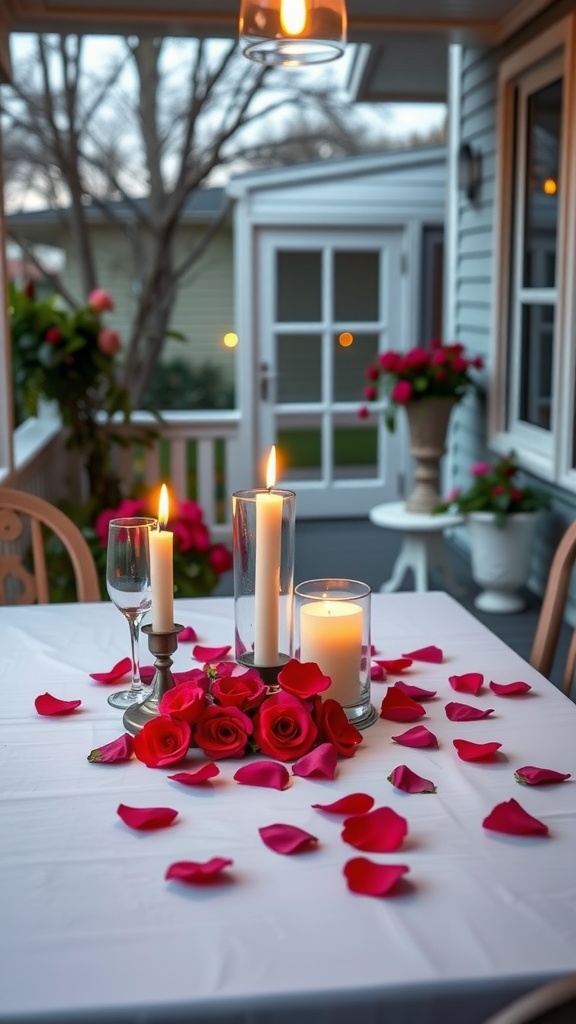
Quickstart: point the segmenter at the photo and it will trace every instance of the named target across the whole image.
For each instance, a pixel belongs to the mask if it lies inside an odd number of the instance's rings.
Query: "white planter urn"
[[[496,525],[494,514],[490,512],[476,512],[468,514],[467,521],[471,546],[472,578],[483,590],[474,600],[475,606],[482,611],[503,614],[519,612],[525,607],[525,599],[517,592],[526,582],[528,577],[533,538],[538,517],[538,512],[517,513],[506,516],[505,526]]]

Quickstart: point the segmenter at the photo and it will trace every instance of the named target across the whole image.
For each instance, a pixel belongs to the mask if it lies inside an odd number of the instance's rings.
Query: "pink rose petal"
[[[364,814],[371,810],[375,802],[373,797],[364,793],[353,793],[338,799],[332,803],[326,804],[312,804],[311,806],[316,809],[321,810],[327,813],[339,815],[344,814],[349,815]]]
[[[208,647],[200,645],[193,646],[192,657],[196,660],[204,664],[217,661],[218,659],[226,657],[231,648],[231,645],[227,645],[218,647]]]
[[[317,847],[318,839],[309,833],[292,825],[277,823],[272,825],[263,827],[258,830],[263,842],[275,852],[287,855]]]
[[[493,714],[493,709],[482,709],[461,703],[457,702],[448,702],[445,706],[445,714],[450,721],[471,721],[484,719]]]
[[[496,753],[502,745],[496,742],[476,743],[461,739],[454,739],[453,744],[457,751],[460,758],[465,761],[476,761],[480,760],[487,761],[493,761],[497,760]]]
[[[400,681],[395,682],[396,688],[406,695],[417,701],[424,702],[433,698],[436,696],[437,691],[433,691]]]
[[[119,804],[117,809],[117,813],[123,822],[131,828],[138,830],[149,830],[163,828],[169,826],[178,815],[178,811],[167,807],[152,807],[140,808]]]
[[[395,788],[408,793],[436,793],[436,787],[434,783],[418,775],[405,765],[400,765],[394,769],[387,779]]]
[[[168,779],[186,786],[191,786],[204,785],[220,774],[220,770],[216,764],[210,762],[202,766],[193,772],[181,772],[168,776]]]
[[[325,742],[315,747],[307,754],[298,759],[292,766],[293,775],[306,778],[323,778],[332,781],[335,777],[338,758],[338,752],[332,743]]]
[[[365,857],[357,857],[350,860],[344,865],[343,872],[346,878],[349,890],[356,894],[372,896],[385,896],[390,892],[403,875],[410,871],[406,865],[388,865],[377,864]]]
[[[189,626],[185,626],[178,634],[178,642],[195,642],[197,639],[197,634],[193,627]]]
[[[570,773],[561,773],[555,770],[530,766],[526,766],[516,770],[514,777],[517,782],[529,785],[543,785],[562,782],[570,778]]]
[[[290,775],[285,765],[272,761],[257,761],[245,765],[236,771],[233,777],[238,783],[252,786],[285,790],[290,784]]]
[[[109,763],[126,761],[132,758],[133,754],[133,741],[131,735],[125,733],[116,739],[98,748],[93,749],[88,756],[87,760],[92,763]]]
[[[508,684],[501,684],[491,681],[489,684],[490,689],[497,695],[504,696],[512,696],[524,694],[531,690],[531,685],[522,681],[515,681]]]
[[[404,722],[413,721],[425,715],[425,709],[418,703],[398,689],[394,686],[390,686],[381,704],[380,717],[398,722]]]
[[[374,852],[383,853],[394,852],[400,848],[407,833],[408,828],[406,819],[399,815],[391,807],[382,807],[367,813],[354,816],[346,819],[343,824],[342,839],[351,845],[365,852]]]
[[[376,663],[384,668],[387,673],[394,674],[401,674],[409,668],[410,668],[413,663],[412,658],[408,657],[399,658],[390,660],[382,659],[377,659]]]
[[[148,686],[151,684],[156,672],[155,666],[151,665],[140,666],[140,674],[142,682],[144,686]]]
[[[202,669],[194,668],[180,672],[176,671],[172,673],[175,685],[191,682],[196,684],[206,690],[209,688],[209,682],[208,678]]]
[[[392,737],[392,740],[401,745],[412,747],[423,747],[438,748],[438,741],[435,735],[423,725],[419,725],[407,730],[401,734]]]
[[[483,821],[483,828],[512,835],[548,835],[548,827],[542,822],[528,814],[515,799],[511,799],[495,806],[488,816]]]
[[[40,695],[35,699],[34,703],[37,713],[43,716],[50,716],[67,715],[73,713],[81,704],[82,700],[72,700],[68,701],[57,698],[47,692],[44,694]]]
[[[372,681],[383,681],[387,678],[387,674],[383,667],[380,664],[376,663],[371,665],[370,672],[370,677]]]
[[[410,652],[404,652],[402,656],[408,658],[415,660],[439,664],[443,662],[443,653],[441,649],[433,644]]]
[[[194,885],[207,885],[221,880],[221,872],[227,867],[233,865],[233,860],[219,857],[215,857],[205,862],[183,861],[174,862],[168,867],[164,876],[166,880],[174,880]]]
[[[130,657],[125,657],[119,661],[107,672],[102,672],[90,673],[91,678],[98,682],[105,683],[113,683],[131,672],[132,668],[132,663]]]
[[[448,680],[451,687],[456,691],[469,693],[477,696],[480,691],[484,681],[482,673],[470,672],[460,675],[456,675],[450,676]]]
[[[328,689],[332,683],[331,678],[323,674],[317,664],[313,662],[302,663],[292,658],[278,674],[278,683],[285,692],[304,700]]]

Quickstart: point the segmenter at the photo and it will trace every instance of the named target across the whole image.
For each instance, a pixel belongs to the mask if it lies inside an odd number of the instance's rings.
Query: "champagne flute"
[[[139,635],[142,618],[150,610],[152,601],[151,590],[149,540],[150,530],[157,528],[157,519],[141,517],[125,517],[111,520],[108,534],[106,579],[108,593],[112,601],[128,621],[130,629],[132,670],[131,684],[128,689],[116,692],[108,697],[108,703],[117,708],[125,709],[136,703],[141,703],[149,694],[150,688],[144,688],[140,677],[139,656]]]

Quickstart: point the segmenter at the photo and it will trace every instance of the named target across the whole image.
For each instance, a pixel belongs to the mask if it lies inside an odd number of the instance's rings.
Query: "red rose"
[[[260,707],[254,722],[254,731],[256,743],[263,753],[282,761],[295,760],[307,753],[311,750],[317,738],[318,730],[307,707],[297,698],[285,693],[278,693],[267,698]]]
[[[212,695],[220,707],[235,707],[244,712],[252,711],[259,706],[266,695],[267,689],[257,672],[251,668],[244,673],[216,679],[212,686]]]
[[[355,726],[348,721],[345,711],[339,703],[330,697],[323,701],[319,710],[319,724],[321,741],[331,742],[342,757],[353,757],[357,746],[363,740],[363,736]]]
[[[236,707],[229,707],[223,708],[211,705],[204,712],[196,726],[194,736],[194,742],[206,756],[212,759],[218,759],[240,757],[244,754],[249,738],[253,731],[252,720]]]
[[[398,372],[402,363],[402,358],[400,354],[392,351],[388,351],[380,354],[378,358],[383,371],[393,373]]]
[[[113,311],[115,307],[113,299],[107,291],[103,289],[95,289],[89,293],[87,303],[89,307],[97,312]]]
[[[420,369],[429,365],[430,361],[430,353],[427,349],[415,347],[406,354],[405,359],[405,366],[414,369]]]
[[[365,372],[368,379],[372,381],[378,380],[380,373],[379,367],[372,364],[367,367]]]
[[[399,380],[394,386],[391,392],[391,397],[392,401],[401,404],[405,404],[409,402],[412,397],[413,389],[411,382],[404,380]]]
[[[45,339],[49,344],[56,345],[60,343],[64,339],[60,331],[57,327],[53,326],[47,329],[45,333]]]
[[[109,328],[104,328],[100,330],[97,339],[98,347],[102,353],[108,356],[112,356],[117,353],[121,346],[120,336],[116,330]]]
[[[198,721],[207,705],[207,698],[203,687],[189,682],[182,682],[177,684],[163,695],[159,702],[158,708],[161,715],[165,715],[190,724],[194,724]]]
[[[363,388],[363,396],[366,400],[371,401],[375,400],[378,393],[376,388],[372,385],[368,385]]]
[[[190,727],[186,722],[180,721],[163,716],[158,716],[150,720],[134,738],[133,747],[136,757],[149,767],[161,767],[169,765],[181,760],[185,757],[191,741],[191,732]]]
[[[357,417],[362,420],[368,418],[370,414],[368,408],[365,406],[361,406],[357,411]]]
[[[455,372],[460,373],[465,371],[468,367],[468,363],[466,359],[459,355],[457,355],[452,362],[452,368]]]
[[[232,552],[223,543],[216,543],[211,549],[208,556],[208,560],[211,567],[217,575],[221,575],[231,569],[233,565]]]

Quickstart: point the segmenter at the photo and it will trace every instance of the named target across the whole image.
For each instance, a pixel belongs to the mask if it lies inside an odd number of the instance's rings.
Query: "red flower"
[[[161,767],[169,765],[181,760],[185,757],[191,740],[191,732],[190,727],[186,722],[173,719],[163,716],[158,716],[150,720],[134,738],[133,747],[136,757],[150,767]]]
[[[113,356],[117,353],[121,346],[120,336],[116,330],[109,328],[104,328],[100,330],[97,339],[98,349],[104,354],[108,356]]]
[[[402,358],[400,354],[392,351],[390,351],[379,354],[379,361],[383,371],[393,373],[398,372],[402,363]]]
[[[406,354],[404,360],[405,367],[409,367],[412,369],[419,369],[428,366],[430,362],[430,353],[427,349],[415,347]]]
[[[445,350],[441,348],[437,348],[432,354],[431,359],[431,364],[435,366],[444,366],[447,361],[447,355]]]
[[[261,706],[254,721],[254,731],[256,743],[262,752],[281,761],[295,760],[310,751],[317,739],[318,731],[310,713],[302,701],[287,693],[280,693],[270,696]]]
[[[412,397],[413,391],[413,386],[409,381],[403,380],[399,380],[395,384],[391,392],[391,400],[399,404],[407,404]]]
[[[249,738],[253,731],[253,727],[251,719],[236,707],[229,707],[223,708],[213,705],[206,709],[196,726],[194,737],[194,742],[203,752],[206,756],[214,760],[226,758],[242,757],[246,749]]]
[[[376,399],[377,395],[377,389],[372,385],[366,385],[363,390],[363,397],[368,401],[372,401]]]
[[[201,686],[190,683],[179,683],[163,695],[159,702],[158,709],[161,715],[165,715],[181,721],[184,721],[191,725],[197,723],[207,705],[207,699],[205,691]]]
[[[246,713],[258,707],[268,692],[258,673],[249,668],[245,673],[216,679],[212,686],[212,695],[220,707],[235,707]]]
[[[96,519],[94,527],[102,547],[106,547],[108,539],[109,526],[111,519],[146,515],[146,504],[142,501],[124,499],[116,509],[106,509],[99,513]]]
[[[369,380],[374,381],[378,380],[380,372],[378,366],[374,365],[369,365],[366,369],[366,375]]]
[[[208,560],[211,567],[216,574],[220,575],[232,569],[233,564],[232,553],[228,547],[221,543],[216,543],[211,549],[208,556]]]
[[[363,736],[355,726],[349,722],[342,706],[335,700],[329,698],[322,702],[319,711],[319,726],[321,738],[325,741],[332,743],[342,757],[354,757],[357,745],[363,740]]]
[[[56,345],[60,343],[64,339],[60,331],[57,327],[53,326],[47,329],[45,335],[45,339],[49,344]]]
[[[367,407],[363,406],[357,410],[357,415],[359,419],[363,420],[368,418],[370,413]]]
[[[87,301],[88,306],[97,312],[113,311],[115,307],[114,301],[108,292],[103,289],[95,289],[89,293]]]

